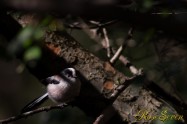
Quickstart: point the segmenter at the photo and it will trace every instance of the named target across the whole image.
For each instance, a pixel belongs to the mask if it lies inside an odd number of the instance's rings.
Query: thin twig
[[[93,124],[101,124],[102,120],[104,116],[103,114],[100,114],[96,119]]]
[[[106,124],[116,113],[116,112],[113,106],[111,105],[110,105],[106,107],[102,112],[96,119],[93,123],[94,124]]]
[[[130,72],[134,75],[143,75],[143,68],[138,69],[127,59],[128,58],[122,55],[121,56],[120,54],[119,59],[125,66],[125,67],[129,68]],[[112,48],[113,54],[115,52],[114,48],[113,50]]]
[[[115,63],[115,62],[120,56],[127,44],[128,40],[130,40],[132,38],[133,28],[129,28],[131,29],[129,30],[126,38],[125,38],[123,43],[118,49],[114,55],[110,60],[110,63],[113,63],[111,64]]]
[[[150,14],[157,15],[176,15],[183,14],[187,14],[187,12],[155,12]]]
[[[110,64],[111,62],[113,64],[119,57],[119,55],[120,57],[123,50],[124,50],[124,46],[122,45],[121,45],[113,56],[110,60]]]
[[[93,26],[87,26],[88,29],[95,29],[105,27],[113,24],[117,22],[119,20],[111,20],[113,21],[109,21],[104,23],[100,23],[96,24],[97,23],[91,23],[95,25]],[[83,24],[78,25],[74,24],[64,23],[64,24],[67,28],[76,29],[80,29],[80,30],[85,28],[83,25]]]
[[[107,57],[109,57],[110,59],[111,55],[111,48],[108,36],[106,29],[107,28],[103,28],[103,33],[106,45],[107,53]]]
[[[61,104],[59,105],[53,106],[49,106],[43,107],[30,111],[23,113],[17,116],[9,117],[10,118],[0,120],[0,123],[2,124],[6,124],[20,119],[25,118],[34,114],[39,113],[44,111],[48,111],[54,109],[62,109],[68,106],[68,104]]]
[[[133,75],[142,75],[143,71],[142,67],[141,69],[138,69],[134,66],[130,62],[127,58],[122,55],[121,56],[120,54],[119,59],[128,69],[129,67],[129,69]],[[94,29],[90,30],[88,26],[87,27],[86,23],[82,23],[83,26],[81,27],[85,27],[83,29],[90,37],[91,38],[98,43],[102,45],[103,48],[107,49],[107,47],[106,43],[102,43],[98,41],[103,41],[102,38],[100,38],[97,34],[96,36],[96,32],[95,30],[97,29]],[[132,27],[129,31],[129,32],[126,38],[129,39],[132,37]],[[116,52],[112,47],[111,50],[111,54],[115,53]],[[82,22],[84,21],[82,20],[81,20]]]
[[[112,20],[104,23],[100,23],[96,24],[95,22],[95,25],[96,26],[90,27],[90,29],[103,28],[107,26],[111,25],[119,21],[118,19],[114,19],[116,20]],[[94,24],[93,22],[92,20],[92,24]],[[90,20],[90,22],[91,22],[91,21]]]

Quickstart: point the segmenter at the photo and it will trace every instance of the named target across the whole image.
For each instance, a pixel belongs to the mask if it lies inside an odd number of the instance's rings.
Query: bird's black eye
[[[64,73],[66,75],[69,77],[73,77],[73,72],[70,70],[65,70]]]

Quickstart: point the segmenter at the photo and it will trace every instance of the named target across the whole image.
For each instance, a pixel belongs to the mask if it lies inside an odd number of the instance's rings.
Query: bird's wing
[[[48,99],[48,93],[45,93],[45,94],[35,99],[31,102],[26,105],[21,111],[21,113],[22,113],[32,110],[40,105],[46,100]]]

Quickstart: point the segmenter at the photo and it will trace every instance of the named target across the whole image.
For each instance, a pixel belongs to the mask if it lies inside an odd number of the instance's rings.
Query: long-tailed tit
[[[63,103],[71,101],[75,97],[79,95],[81,84],[80,80],[77,78],[76,74],[76,70],[73,68],[67,68],[62,71],[61,71],[59,75],[55,75],[47,78],[44,80],[47,85],[47,93],[46,93],[40,97],[35,99],[24,107],[22,110],[22,112],[25,112],[31,110],[42,103],[47,99],[49,98],[53,101],[59,103]]]

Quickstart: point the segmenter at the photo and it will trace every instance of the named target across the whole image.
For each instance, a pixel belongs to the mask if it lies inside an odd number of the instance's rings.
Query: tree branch
[[[44,112],[45,111],[49,111],[55,109],[62,109],[68,106],[67,104],[60,104],[62,105],[49,106],[43,107],[30,111],[23,113],[17,116],[10,117],[6,119],[0,120],[0,123],[2,124],[6,124],[17,120],[31,116],[37,113]]]

